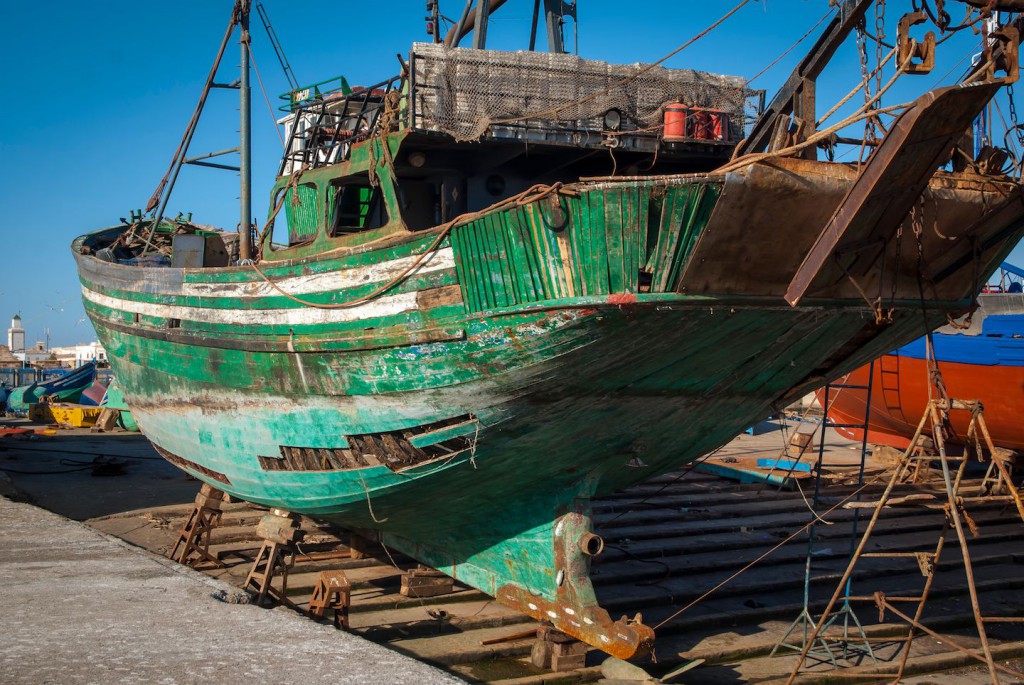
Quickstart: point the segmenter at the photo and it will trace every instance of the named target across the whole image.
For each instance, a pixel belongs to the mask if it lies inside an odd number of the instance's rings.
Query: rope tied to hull
[[[342,309],[358,306],[380,297],[404,281],[433,255],[455,227],[463,225],[492,212],[511,206],[520,207],[540,200],[553,194],[573,194],[572,190],[564,189],[561,181],[551,185],[537,184],[517,194],[493,204],[485,209],[465,214],[437,227],[438,233],[434,241],[398,274],[386,283],[367,294],[346,302],[336,303],[318,303],[300,298],[286,291],[254,263],[249,265],[264,281],[286,298],[302,305],[320,309]],[[272,217],[276,215],[283,203],[284,193],[276,208]]]

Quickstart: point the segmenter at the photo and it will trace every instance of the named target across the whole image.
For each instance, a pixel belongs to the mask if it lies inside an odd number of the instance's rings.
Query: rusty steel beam
[[[789,116],[795,112],[812,127],[815,123],[814,102],[814,83],[840,46],[862,19],[873,0],[845,0],[840,7],[838,14],[831,21],[808,54],[799,64],[753,126],[747,139],[738,146],[738,154],[762,152],[767,149],[779,118]]]
[[[972,6],[984,9],[1000,11],[1024,11],[1024,0],[955,0]]]
[[[456,47],[463,38],[474,30],[474,23],[473,18],[477,12],[477,6],[473,5],[468,4],[459,23],[452,27],[446,35],[444,40],[444,44],[449,47]],[[483,18],[485,22],[489,16],[506,4],[507,0],[490,0],[487,15]]]
[[[835,273],[836,263],[844,249],[853,257],[841,270],[849,276],[856,277],[875,267],[876,262],[883,257],[886,244],[905,219],[938,168],[948,157],[963,132],[1003,85],[999,81],[947,87],[924,94],[898,118],[830,219],[791,280],[785,299],[795,307],[823,272]]]

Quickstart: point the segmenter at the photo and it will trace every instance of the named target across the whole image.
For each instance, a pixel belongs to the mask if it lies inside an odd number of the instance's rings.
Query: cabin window
[[[430,180],[399,179],[398,198],[403,220],[407,228],[412,231],[418,231],[430,228],[440,223],[440,196],[436,183]]]
[[[330,191],[331,219],[329,223],[329,236],[335,237],[358,233],[381,227],[389,221],[385,199],[379,187],[373,187],[365,174],[358,177],[346,179],[331,186]]]
[[[308,243],[314,240],[320,228],[319,204],[317,200],[317,187],[313,184],[300,184],[294,187],[290,186],[278,192],[274,200],[274,207],[280,207],[271,225],[273,243],[275,247],[290,247]]]

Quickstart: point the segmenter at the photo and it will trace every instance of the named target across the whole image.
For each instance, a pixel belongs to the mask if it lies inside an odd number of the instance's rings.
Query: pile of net
[[[692,107],[723,111],[729,115],[732,140],[741,139],[745,103],[756,92],[747,89],[743,78],[684,69],[650,68],[644,64],[615,65],[565,54],[526,51],[512,52],[447,47],[443,45],[416,43],[412,52],[412,127],[447,134],[460,141],[480,140],[493,124],[568,128],[601,131],[605,113],[613,109],[621,112],[624,130],[652,130],[661,124],[664,105],[676,102]]]

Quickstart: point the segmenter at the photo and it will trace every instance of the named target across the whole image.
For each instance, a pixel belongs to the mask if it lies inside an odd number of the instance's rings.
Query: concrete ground
[[[201,484],[160,457],[145,437],[138,433],[119,431],[108,433],[93,433],[87,429],[61,429],[54,435],[0,437],[0,474],[6,474],[21,493],[33,503],[72,519],[81,520],[118,513],[128,510],[192,501]],[[113,475],[94,475],[90,464],[95,460],[119,463]],[[13,427],[54,428],[30,423],[23,419],[8,418],[1,423]],[[110,474],[111,470],[99,469],[96,474]],[[9,495],[0,486],[0,495]]]
[[[0,498],[0,631],[0,683],[160,683],[166,685],[190,683],[288,683],[452,683],[461,681],[446,673],[364,639],[308,620],[286,609],[270,610],[233,602],[246,599],[239,590],[35,506]]]

